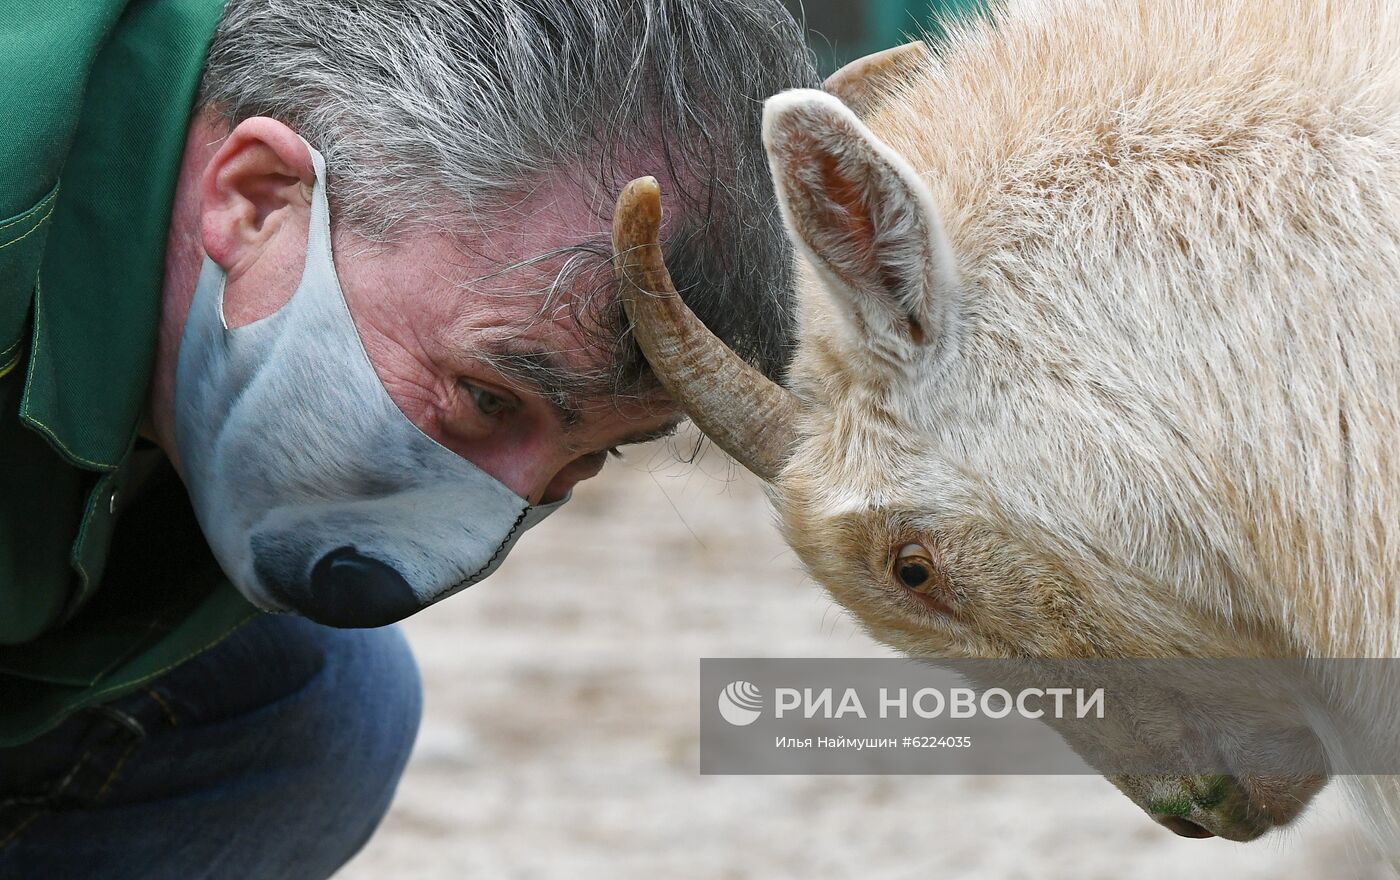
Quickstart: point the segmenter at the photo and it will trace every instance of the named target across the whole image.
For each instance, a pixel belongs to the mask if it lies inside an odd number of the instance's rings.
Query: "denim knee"
[[[416,736],[422,705],[421,681],[406,641],[397,629],[335,630],[292,617],[267,616],[142,690],[73,721],[74,737],[47,737],[23,749],[64,796],[41,802],[18,835],[0,851],[0,875],[123,878],[291,878],[313,880],[330,876],[362,847],[386,813]],[[71,782],[74,761],[113,769],[81,797]],[[91,748],[76,751],[65,744],[71,739],[111,750],[104,758]]]
[[[301,878],[328,877],[362,848],[387,812],[415,740],[422,709],[422,681],[408,644],[397,627],[360,630],[333,629],[293,616],[268,616],[205,657],[186,665],[156,687],[177,714],[188,711],[191,723],[174,729],[167,745],[152,741],[144,751],[168,751],[179,764],[155,771],[205,787],[192,806],[203,804],[210,833],[226,841],[231,875]],[[211,761],[214,778],[204,782],[205,769],[190,767],[191,762]]]
[[[296,743],[302,764],[288,776],[288,793],[304,806],[313,805],[323,814],[319,822],[298,824],[320,825],[319,831],[307,827],[307,834],[320,841],[310,845],[326,849],[326,861],[342,865],[363,846],[387,812],[414,744],[422,712],[422,687],[419,671],[403,634],[395,627],[370,630],[334,630],[325,640],[325,664],[314,682],[295,699],[306,704],[290,714],[283,734]]]

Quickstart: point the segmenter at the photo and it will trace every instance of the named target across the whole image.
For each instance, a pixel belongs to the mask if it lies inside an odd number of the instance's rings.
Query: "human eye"
[[[483,415],[489,417],[494,417],[515,408],[514,401],[502,395],[470,382],[463,381],[461,385],[470,397],[479,412]]]

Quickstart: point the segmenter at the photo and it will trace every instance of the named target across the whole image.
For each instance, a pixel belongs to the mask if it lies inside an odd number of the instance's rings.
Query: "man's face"
[[[503,219],[461,224],[450,235],[428,225],[400,233],[392,244],[373,242],[338,223],[333,224],[335,266],[360,337],[382,383],[404,414],[431,438],[477,465],[534,505],[561,499],[574,485],[599,473],[611,451],[671,433],[679,415],[663,394],[640,398],[602,393],[579,394],[578,381],[607,369],[612,353],[579,327],[598,298],[614,295],[610,268],[601,256],[572,253],[540,259],[606,233],[605,212],[562,187],[541,187]],[[276,311],[289,299],[301,276],[309,217],[306,194],[288,174],[260,196],[256,186],[243,185],[241,226],[254,227],[229,253],[223,311],[229,327],[241,326]],[[253,150],[249,161],[274,162]]]
[[[532,503],[549,503],[563,497],[574,485],[601,472],[610,451],[670,433],[678,414],[665,398],[635,399],[574,394],[567,376],[584,377],[607,368],[611,355],[579,328],[579,313],[587,314],[586,299],[598,289],[607,266],[565,277],[560,290],[550,291],[567,256],[502,271],[501,266],[514,266],[576,243],[581,223],[569,223],[556,207],[533,216],[518,229],[500,229],[467,237],[425,233],[391,247],[373,245],[346,231],[334,236],[341,283],[365,347],[389,395],[412,422],[442,445],[468,459]],[[510,364],[543,368],[532,372],[566,381],[532,380]]]

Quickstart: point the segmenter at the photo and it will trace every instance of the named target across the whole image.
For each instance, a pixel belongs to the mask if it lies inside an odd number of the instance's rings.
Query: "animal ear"
[[[823,86],[824,90],[838,98],[859,115],[863,115],[890,96],[896,87],[930,65],[933,58],[924,42],[916,41],[889,49],[852,61],[828,77]]]
[[[799,247],[807,253],[860,333],[872,344],[941,345],[948,335],[955,299],[956,273],[951,251],[927,187],[905,160],[878,139],[839,99],[818,90],[794,90],[771,98],[765,107],[764,138],[775,185],[787,225]]]

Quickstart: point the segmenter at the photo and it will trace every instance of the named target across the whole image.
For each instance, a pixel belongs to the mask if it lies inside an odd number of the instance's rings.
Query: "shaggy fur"
[[[773,491],[787,537],[815,576],[880,639],[919,655],[1131,657],[1222,656],[1393,657],[1400,653],[1400,94],[1400,4],[1379,0],[1023,0],[996,11],[995,24],[961,25],[927,68],[895,81],[861,124],[830,97],[790,92],[770,104],[765,135],[787,221],[801,252],[801,346],[789,381],[806,405],[800,443]],[[914,595],[892,577],[892,555],[909,543],[926,546],[939,569],[934,595]],[[1337,695],[1344,706],[1386,720],[1374,733],[1395,740],[1393,692]]]

